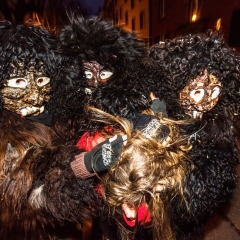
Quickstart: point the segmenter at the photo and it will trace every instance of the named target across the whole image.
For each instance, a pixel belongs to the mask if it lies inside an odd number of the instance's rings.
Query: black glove
[[[168,126],[161,124],[158,119],[154,116],[145,114],[138,114],[137,116],[132,119],[133,127],[135,129],[139,130],[143,132],[143,135],[148,136],[156,135],[157,137],[157,139],[162,139],[166,138],[169,134],[170,132],[170,128],[169,130]]]
[[[122,137],[118,137],[113,141],[109,141],[109,139],[108,139],[97,145],[89,152],[85,153],[84,158],[84,163],[86,167],[86,169],[91,173],[95,172],[93,171],[100,172],[107,170],[117,161],[123,145],[123,139]]]
[[[164,101],[162,100],[161,102],[161,100],[157,98],[153,100],[152,99],[151,106],[151,107],[154,112],[155,113],[159,113],[161,112],[163,116],[164,117],[168,117],[166,109],[166,105]]]

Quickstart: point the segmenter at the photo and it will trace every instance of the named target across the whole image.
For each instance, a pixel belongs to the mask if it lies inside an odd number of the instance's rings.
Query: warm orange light
[[[221,19],[220,17],[217,21],[216,25],[216,29],[217,31],[220,30],[221,26]]]
[[[195,14],[193,14],[192,19],[191,18],[192,22],[195,22],[197,18],[197,15]]]

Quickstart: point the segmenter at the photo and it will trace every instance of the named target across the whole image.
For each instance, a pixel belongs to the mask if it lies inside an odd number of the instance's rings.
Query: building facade
[[[105,19],[112,20],[115,24],[123,26],[124,29],[131,31],[136,31],[140,37],[144,39],[147,43],[149,42],[150,30],[150,25],[149,21],[150,17],[149,15],[151,11],[150,10],[149,0],[105,0],[105,3],[103,11],[103,16]]]
[[[136,31],[140,37],[144,38],[149,45],[154,44],[167,38],[173,38],[180,35],[198,32],[204,32],[209,29],[218,29],[221,27],[224,37],[231,47],[240,48],[240,0],[105,0],[105,5],[103,11],[103,18],[110,19],[116,24],[122,25],[124,29]]]

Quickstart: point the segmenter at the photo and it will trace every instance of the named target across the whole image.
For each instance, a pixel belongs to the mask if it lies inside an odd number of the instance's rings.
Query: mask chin
[[[44,106],[39,107],[31,106],[33,107],[28,107],[21,109],[21,115],[24,116],[37,116],[43,113],[45,108]]]

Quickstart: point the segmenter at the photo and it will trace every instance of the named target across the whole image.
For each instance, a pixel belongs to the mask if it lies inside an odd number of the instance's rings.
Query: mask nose
[[[27,103],[35,106],[40,105],[38,106],[42,105],[42,104],[44,100],[43,96],[40,95],[38,90],[34,90],[34,91],[26,95],[23,99],[23,101]]]
[[[96,88],[98,86],[99,80],[98,76],[92,76],[92,78],[90,79],[88,79],[88,86]]]

